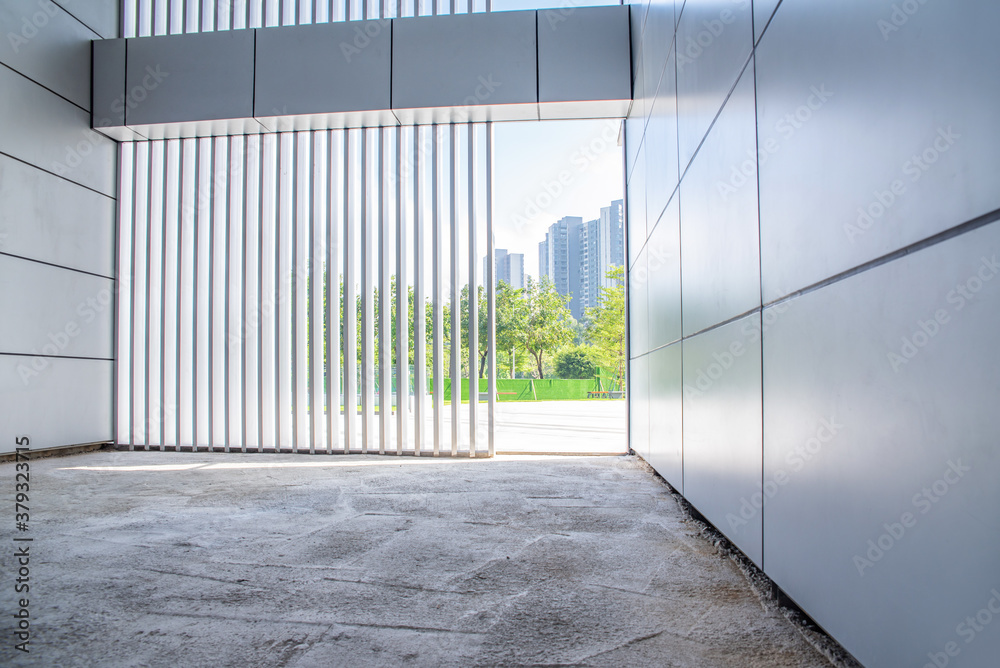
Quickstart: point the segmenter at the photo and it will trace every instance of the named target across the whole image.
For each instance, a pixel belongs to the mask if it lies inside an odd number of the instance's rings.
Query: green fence
[[[538,401],[583,400],[590,398],[588,394],[601,388],[597,379],[497,379],[497,401]],[[466,403],[469,399],[469,379],[463,379],[461,386],[461,400]],[[478,385],[482,400],[486,401],[488,389],[487,379],[480,379]],[[451,380],[446,378],[444,382],[444,401],[451,401]]]

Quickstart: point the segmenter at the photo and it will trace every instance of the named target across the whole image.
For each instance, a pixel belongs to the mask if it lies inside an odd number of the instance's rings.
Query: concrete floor
[[[405,457],[99,452],[31,462],[31,654],[15,652],[4,613],[0,664],[42,666],[498,666],[523,665],[757,667],[832,665],[811,643],[815,634],[801,631],[770,603],[764,603],[732,560],[722,555],[682,511],[667,487],[634,457],[507,457],[472,461]],[[5,613],[13,608],[12,522],[4,522],[3,588],[0,595]],[[1,464],[5,498],[12,497],[14,464]]]

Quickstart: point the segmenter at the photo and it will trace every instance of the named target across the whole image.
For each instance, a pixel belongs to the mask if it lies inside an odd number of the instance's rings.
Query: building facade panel
[[[763,466],[761,370],[761,340],[754,335],[761,323],[760,314],[755,314],[683,340],[683,484],[685,497],[759,567],[763,566],[763,514],[754,505],[755,495],[760,493]]]
[[[0,354],[0,395],[5,409],[0,412],[0,435],[4,440],[1,451],[13,453],[17,439],[26,437],[32,450],[112,441],[112,361],[62,358],[42,358]]]
[[[114,277],[115,203],[113,199],[6,156],[0,155],[0,224],[0,252],[109,277]]]
[[[765,483],[770,489],[764,516],[766,572],[867,667],[922,665],[952,643],[961,648],[961,665],[990,665],[1000,650],[1000,637],[964,621],[982,609],[1000,587],[996,558],[1000,533],[1000,450],[997,445],[1000,361],[995,350],[1000,292],[1000,222],[992,224],[764,310]]]
[[[646,246],[647,260],[647,286],[649,306],[649,349],[656,349],[679,340],[682,334],[681,309],[681,243],[679,223],[679,197],[673,197],[653,231]]]
[[[738,79],[752,50],[752,14],[751,3],[745,0],[713,0],[705,2],[687,2],[679,17],[676,42],[680,171],[684,172],[699,145]]]
[[[756,153],[753,75],[753,66],[751,62],[691,165],[680,188],[683,306],[683,325],[686,336],[760,307],[760,271],[757,190],[753,171],[746,177],[740,165]]]
[[[918,13],[898,15],[892,2],[821,3],[798,0],[782,3],[758,49],[757,75],[760,135],[765,158],[760,165],[762,262],[764,299],[770,301],[957,225],[1000,208],[1000,134],[985,130],[995,122],[991,111],[1000,101],[1000,81],[982,64],[1000,60],[1000,48],[991,30],[1000,20],[1000,5],[973,0],[921,4]],[[858,36],[849,42],[839,37],[846,34]],[[917,64],[924,59],[931,65],[929,69]]]
[[[786,1],[754,3],[754,31],[761,42],[743,77],[756,80],[756,104],[748,110],[735,89],[717,120],[715,114],[728,92],[718,73],[743,69],[750,50],[718,48],[733,24],[713,35],[710,3],[686,3],[680,18],[677,48],[682,233],[705,234],[700,243],[684,239],[679,255],[684,274],[684,387],[683,490],[689,501],[763,567],[785,591],[866,666],[922,665],[948,656],[984,666],[997,649],[963,621],[992,600],[996,569],[988,566],[997,519],[994,486],[947,468],[956,458],[973,459],[995,478],[996,444],[989,441],[993,357],[985,338],[992,330],[992,239],[984,226],[996,217],[995,191],[983,186],[996,176],[989,111],[996,87],[981,63],[992,62],[995,42],[980,34],[995,6],[974,1],[946,4]],[[712,397],[726,381],[730,356],[746,364],[746,355],[699,344],[708,336],[735,326],[740,352],[763,344],[761,412],[735,413],[748,424],[737,434],[712,433],[716,422],[753,389],[721,405]],[[627,193],[629,253],[649,271],[647,203],[671,194],[631,167]],[[693,274],[722,260],[705,277],[730,276],[734,295],[764,291],[709,315],[698,313]],[[747,476],[737,457],[708,458],[760,429],[762,423],[764,470]],[[759,189],[759,225],[748,200],[742,236],[722,228],[741,216],[718,206],[723,192],[732,200]],[[645,317],[652,327],[681,318],[681,306],[655,298],[655,276]],[[628,159],[651,147],[651,128],[633,120],[625,124]],[[737,272],[731,260],[736,237],[752,258],[759,239],[762,282],[750,260]],[[937,481],[948,496],[914,508],[914,496]],[[692,30],[708,30],[701,53],[692,59],[683,49]],[[683,109],[701,109],[716,127],[698,132]],[[762,521],[764,551],[739,533]],[[699,299],[726,301],[727,291],[717,286],[700,289]],[[713,149],[713,136],[742,124],[744,140],[735,135]],[[704,225],[685,228],[688,212],[705,209]],[[631,343],[647,349],[648,328],[632,330]],[[741,123],[726,122],[731,105],[743,106]],[[700,484],[687,473],[715,477],[714,489]],[[669,477],[671,463],[654,460],[654,468]],[[747,310],[752,315],[722,326],[716,324]],[[899,534],[904,511],[917,520]],[[685,154],[701,147],[689,168]]]
[[[88,0],[86,7],[75,7],[79,3],[10,2],[0,9],[6,51],[0,71],[0,251],[0,300],[4,325],[0,345],[0,453],[14,451],[17,438],[28,437],[34,449],[112,440],[112,348],[115,235],[118,149],[112,141],[90,129],[90,40],[98,36],[91,28],[106,30],[89,19],[118,16],[118,0]],[[107,37],[117,37],[117,21],[113,21]],[[101,360],[73,359],[71,355],[93,355]]]
[[[99,35],[72,16],[56,3],[34,0],[9,0],[0,7],[0,33],[5,37],[6,47],[0,50],[0,62],[30,78],[34,81],[84,109],[90,110],[90,78],[91,68],[89,40],[99,37]]]
[[[648,461],[667,482],[682,494],[684,493],[683,465],[683,386],[682,343],[677,343],[655,350],[640,360],[648,363],[649,403],[649,426]]]

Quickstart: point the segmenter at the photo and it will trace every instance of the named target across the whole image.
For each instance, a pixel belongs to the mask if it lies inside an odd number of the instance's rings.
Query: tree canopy
[[[572,316],[569,308],[570,296],[559,294],[551,280],[546,277],[536,280],[529,276],[525,288],[517,289],[502,281],[498,284],[495,300],[495,322],[498,376],[513,377],[518,373],[543,379],[548,375],[563,378],[590,378],[599,373],[601,367],[613,371],[619,380],[624,378],[626,363],[625,357],[624,268],[616,265],[608,274],[612,287],[601,288],[598,306],[587,309],[584,320],[579,324]],[[471,361],[463,354],[462,375],[468,375],[471,364],[475,364],[474,374],[480,378],[485,376],[489,358],[488,307],[485,286],[477,286],[478,351]],[[433,303],[429,298],[422,306],[416,303],[412,286],[407,286],[408,364],[414,361],[414,314],[416,308],[423,308],[426,346],[424,358],[429,373],[433,366]],[[449,366],[452,325],[451,302],[446,296],[442,308],[443,351],[445,374]],[[460,296],[459,330],[462,342],[469,341],[469,287],[464,286]],[[394,276],[390,286],[390,334],[394,339],[397,325],[396,316],[397,285]],[[358,349],[355,353],[360,364],[361,321],[362,299],[357,295],[355,306]],[[377,329],[381,314],[377,290],[374,291],[374,324]],[[343,285],[340,285],[341,321],[343,324]],[[378,360],[378,340],[373,343],[375,360]],[[394,365],[396,352],[394,344],[389,354]],[[341,365],[345,351],[341,350]]]
[[[597,352],[599,365],[615,370],[616,377],[621,381],[625,377],[626,359],[624,266],[613,266],[606,275],[612,282],[612,287],[601,287],[598,306],[587,309],[586,314],[588,340]]]

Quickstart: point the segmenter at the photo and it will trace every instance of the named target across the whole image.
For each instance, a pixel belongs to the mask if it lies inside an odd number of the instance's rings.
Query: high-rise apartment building
[[[518,253],[511,253],[506,249],[495,249],[494,264],[494,281],[496,286],[502,281],[515,289],[522,289],[525,284],[524,261],[524,254]],[[487,264],[490,260],[486,256],[483,267],[483,285],[488,284]]]
[[[623,208],[623,200],[616,200],[607,207],[602,207],[599,219],[589,221],[580,228],[579,256],[580,290],[579,298],[581,314],[588,308],[598,305],[601,288],[611,287],[612,282],[607,276],[609,270],[614,266],[624,265],[624,233],[622,212]]]
[[[581,321],[587,308],[598,305],[601,287],[610,287],[606,272],[613,266],[624,264],[623,200],[617,200],[602,208],[600,218],[585,222],[579,217],[565,217],[550,227],[543,242],[539,243],[539,263],[541,275],[550,277],[560,294],[572,296],[569,306],[574,318]]]
[[[550,226],[544,241],[539,244],[539,274],[550,278],[559,293],[564,295],[571,294],[577,286],[577,281],[573,276],[571,261],[576,259],[573,251],[577,249],[578,230],[582,223],[582,218],[575,216],[567,216]]]

